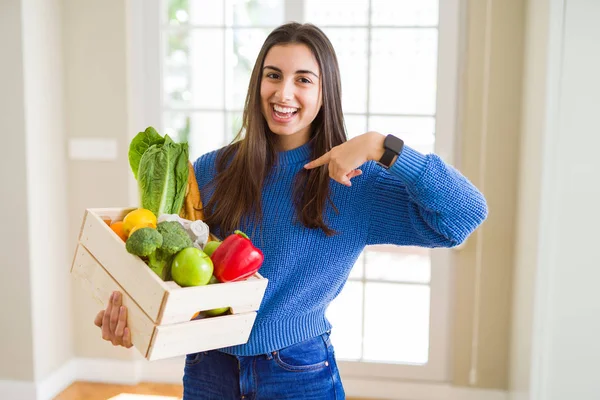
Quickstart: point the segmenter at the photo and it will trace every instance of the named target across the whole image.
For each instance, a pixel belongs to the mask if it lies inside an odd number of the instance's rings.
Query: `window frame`
[[[129,131],[129,141],[141,127],[152,125],[163,131],[163,90],[162,79],[163,51],[161,37],[162,0],[130,0],[127,4],[127,36]],[[438,249],[430,252],[431,264],[429,332],[429,361],[423,365],[394,364],[373,362],[337,360],[343,378],[400,380],[447,381],[450,376],[451,300],[454,263],[451,249]],[[435,121],[436,125],[435,152],[445,161],[457,167],[459,156],[456,144],[459,137],[457,133],[459,108],[458,88],[463,46],[463,35],[460,28],[464,19],[464,0],[439,0],[437,91]],[[132,204],[137,203],[137,184],[131,176],[129,182],[129,199]],[[286,12],[285,19],[293,19],[293,13]],[[391,315],[394,307],[390,307]],[[156,85],[149,84],[156,81]]]

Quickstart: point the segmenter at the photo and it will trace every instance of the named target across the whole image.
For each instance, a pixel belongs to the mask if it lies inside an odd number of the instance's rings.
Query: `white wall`
[[[70,309],[70,286],[68,245],[65,241],[68,232],[66,154],[64,121],[63,62],[61,0],[23,0],[23,53],[27,156],[27,179],[30,258],[32,310],[34,339],[33,344],[36,381],[43,380],[73,356],[73,339]]]
[[[547,73],[549,0],[531,0],[527,1],[523,81],[522,115],[519,169],[518,208],[516,221],[517,231],[515,242],[515,263],[512,287],[513,293],[510,358],[509,386],[513,400],[525,400],[530,398],[530,377],[533,318],[533,305],[536,271],[538,260],[539,230],[539,215],[542,166],[542,147],[546,113],[546,83]]]
[[[67,185],[63,103],[62,0],[6,0],[0,4],[0,48],[3,56],[0,65],[0,108],[3,114],[0,118],[3,154],[0,158],[1,194],[2,203],[1,212],[0,249],[3,277],[0,281],[0,288],[3,298],[0,352],[0,398],[42,398],[55,373],[73,357],[68,246],[65,239],[68,225],[67,206]]]
[[[600,2],[592,0],[553,0],[551,4],[550,77],[548,90],[550,105],[543,150],[543,169],[540,238],[535,317],[531,384],[532,400],[597,400],[600,392],[600,380],[598,376],[598,362],[600,358],[600,259],[598,255],[600,188],[600,118],[600,53],[599,49],[600,37]]]
[[[25,126],[25,103],[23,61],[23,48],[20,0],[9,0],[0,2],[0,48],[1,52],[0,73],[0,139],[2,143],[2,153],[0,157],[0,219],[2,227],[0,231],[0,271],[3,277],[0,281],[0,293],[4,306],[0,307],[0,380],[32,381],[34,377],[33,366],[31,295],[29,261],[29,243],[27,169]]]
[[[85,209],[97,207],[129,207],[129,180],[131,175],[127,155],[129,139],[127,61],[126,8],[127,2],[122,0],[64,0],[63,27],[64,31],[65,97],[67,139],[76,138],[97,138],[116,141],[117,145],[117,159],[104,161],[90,160],[68,160],[68,177],[70,185],[68,204],[70,224],[68,234],[69,251],[74,252]],[[73,321],[76,356],[90,358],[133,359],[136,355],[135,351],[114,347],[108,342],[102,340],[100,330],[92,323],[100,307],[81,287],[73,285]]]

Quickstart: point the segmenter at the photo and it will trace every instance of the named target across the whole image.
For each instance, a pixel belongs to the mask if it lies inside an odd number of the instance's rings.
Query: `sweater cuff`
[[[424,155],[410,147],[405,145],[400,155],[395,162],[389,169],[389,172],[397,176],[406,183],[411,185],[417,182],[427,165],[428,160],[426,155]]]

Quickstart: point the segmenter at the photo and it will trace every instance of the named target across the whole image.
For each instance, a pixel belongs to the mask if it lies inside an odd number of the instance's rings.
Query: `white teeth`
[[[296,108],[282,107],[278,105],[274,105],[273,107],[275,111],[283,113],[290,113],[295,112],[299,109]]]

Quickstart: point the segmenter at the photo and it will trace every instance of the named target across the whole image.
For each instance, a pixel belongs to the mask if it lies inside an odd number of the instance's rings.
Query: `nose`
[[[282,102],[283,103],[292,100],[294,95],[294,86],[292,81],[288,80],[285,80],[281,82],[276,94],[277,94],[278,101]]]

